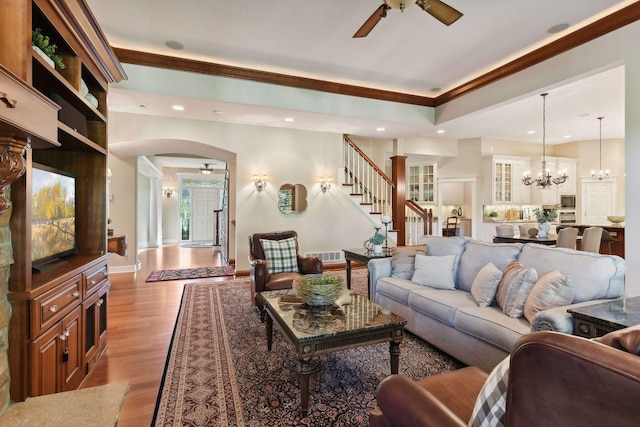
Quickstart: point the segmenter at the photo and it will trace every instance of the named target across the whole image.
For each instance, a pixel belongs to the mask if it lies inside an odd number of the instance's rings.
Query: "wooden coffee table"
[[[298,355],[301,396],[301,411],[303,416],[307,416],[309,396],[309,378],[311,371],[311,360],[314,356],[389,341],[390,361],[390,370],[392,374],[398,373],[399,365],[400,343],[404,336],[404,326],[407,321],[372,302],[365,297],[352,293],[349,298],[340,298],[348,303],[324,307],[310,307],[300,302],[292,290],[261,292],[265,302],[265,309],[268,315],[266,319],[267,347],[271,352],[273,327],[274,323],[293,345]]]

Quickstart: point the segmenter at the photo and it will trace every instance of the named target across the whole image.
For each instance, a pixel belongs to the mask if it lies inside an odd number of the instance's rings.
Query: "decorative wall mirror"
[[[294,213],[299,214],[305,212],[307,207],[307,190],[303,184],[283,184],[280,188],[278,195],[279,195],[279,201],[278,205],[280,210],[283,214],[289,214]]]

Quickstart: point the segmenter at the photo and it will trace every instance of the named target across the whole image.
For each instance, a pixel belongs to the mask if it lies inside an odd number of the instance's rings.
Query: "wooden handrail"
[[[424,227],[424,235],[432,235],[432,225],[433,213],[432,209],[428,209],[422,208],[419,204],[412,200],[405,200],[405,206],[416,214],[416,215],[420,216],[423,221]]]
[[[384,172],[356,145],[353,142],[347,135],[344,135],[344,139],[377,173],[392,187],[395,187],[395,185],[390,178],[388,178]]]

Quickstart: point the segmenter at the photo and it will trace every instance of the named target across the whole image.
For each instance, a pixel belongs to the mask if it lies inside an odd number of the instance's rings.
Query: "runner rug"
[[[210,267],[183,269],[161,270],[152,271],[145,281],[147,282],[162,281],[191,279],[227,276],[231,276],[235,274],[235,268],[232,266],[224,266],[222,267]]]
[[[248,278],[210,284],[186,284],[169,352],[152,425],[159,426],[356,426],[368,426],[368,412],[376,407],[375,396],[378,385],[389,373],[389,351],[386,343],[359,348],[317,357],[313,362],[314,371],[310,380],[310,397],[309,416],[302,418],[299,411],[300,399],[297,361],[292,347],[274,327],[273,352],[267,352],[265,326],[250,303],[250,291]],[[460,368],[462,364],[408,333],[401,345],[400,372],[414,379]],[[353,280],[352,290],[366,295],[366,269]]]

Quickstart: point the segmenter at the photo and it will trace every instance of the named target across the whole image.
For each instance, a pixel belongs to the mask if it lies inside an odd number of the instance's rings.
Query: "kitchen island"
[[[624,225],[618,225],[614,224],[610,225],[586,225],[566,224],[562,227],[569,227],[578,228],[580,236],[586,228],[593,227],[600,227],[607,231],[615,241],[611,243],[611,250],[609,253],[609,244],[603,240],[601,243],[599,253],[618,255],[623,258],[625,257],[625,229]]]

